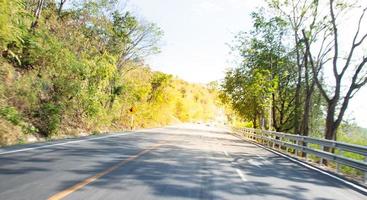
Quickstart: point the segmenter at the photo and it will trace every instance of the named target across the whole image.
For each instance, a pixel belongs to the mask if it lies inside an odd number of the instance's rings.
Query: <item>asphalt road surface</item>
[[[155,129],[149,129],[135,133],[129,133],[110,136],[87,137],[80,140],[69,140],[43,144],[29,145],[0,149],[0,200],[22,200],[63,199],[67,200],[86,199],[104,199],[142,200],[151,199],[235,199],[248,200],[267,199],[272,200],[281,199],[348,200],[367,199],[366,196],[354,190],[343,183],[320,173],[301,166],[275,154],[249,143],[244,142],[235,137],[230,135],[223,129],[201,125],[187,124]]]

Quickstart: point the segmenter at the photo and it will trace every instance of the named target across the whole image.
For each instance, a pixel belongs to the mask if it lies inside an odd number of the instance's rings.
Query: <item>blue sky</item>
[[[140,18],[157,24],[165,33],[162,39],[161,49],[161,53],[148,58],[147,62],[152,69],[176,75],[183,79],[191,82],[206,83],[223,78],[226,68],[233,67],[233,59],[229,54],[229,48],[226,44],[231,43],[235,34],[241,31],[247,31],[251,29],[252,25],[250,13],[260,6],[264,5],[263,1],[259,0],[170,0],[129,0],[127,6],[127,10],[131,11]],[[360,126],[367,127],[367,87],[360,90],[351,102],[345,117],[349,119],[354,119]]]

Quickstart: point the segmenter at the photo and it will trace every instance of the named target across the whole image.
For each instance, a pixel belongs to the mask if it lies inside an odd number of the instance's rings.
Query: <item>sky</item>
[[[230,50],[227,44],[231,42],[235,34],[242,30],[250,29],[251,25],[250,12],[256,8],[257,4],[252,0],[146,0],[132,0],[128,2],[128,9],[133,11],[137,15],[150,21],[157,24],[164,32],[161,47],[161,53],[148,58],[147,62],[153,69],[177,75],[181,78],[191,82],[206,83],[223,78],[225,69],[230,66],[230,60],[228,54]]]
[[[222,79],[227,68],[234,67],[233,61],[233,57],[229,54],[230,50],[228,46],[233,40],[235,34],[241,31],[249,31],[252,26],[250,14],[260,6],[264,5],[263,1],[259,0],[162,0],[130,0],[127,4],[127,10],[131,11],[140,18],[155,23],[163,30],[164,34],[161,45],[161,53],[156,55],[150,56],[146,61],[149,66],[154,70],[176,75],[180,78],[190,82],[203,83]],[[352,119],[359,125],[367,128],[367,87],[360,90],[351,101],[345,119]]]

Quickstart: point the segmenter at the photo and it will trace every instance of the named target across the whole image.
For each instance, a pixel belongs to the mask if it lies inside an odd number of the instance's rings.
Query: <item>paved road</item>
[[[182,125],[163,128],[146,130],[136,133],[100,138],[94,138],[78,142],[73,141],[65,144],[50,145],[42,148],[38,145],[33,145],[36,149],[7,154],[3,153],[10,149],[0,149],[0,200],[18,200],[63,199],[67,200],[86,199],[134,199],[138,200],[153,199],[239,199],[243,200],[270,199],[292,199],[338,200],[367,199],[364,195],[352,190],[342,183],[318,172],[310,170],[256,146],[242,141],[228,134],[222,129],[198,125]]]

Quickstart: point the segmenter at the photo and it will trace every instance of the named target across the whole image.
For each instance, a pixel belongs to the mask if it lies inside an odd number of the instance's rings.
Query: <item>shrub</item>
[[[42,135],[46,136],[50,136],[57,133],[58,129],[60,126],[62,117],[61,116],[61,106],[53,104],[54,103],[45,103],[41,105],[41,106],[35,113],[34,117],[38,118],[35,124],[36,127]]]

